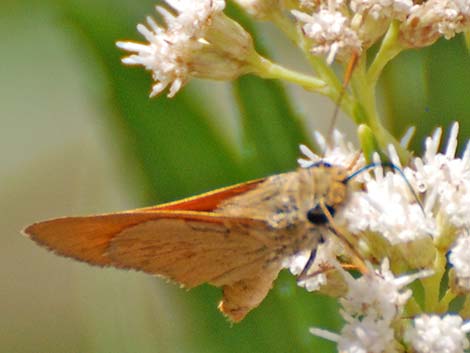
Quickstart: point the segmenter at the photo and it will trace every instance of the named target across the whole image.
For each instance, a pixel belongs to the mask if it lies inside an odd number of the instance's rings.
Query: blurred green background
[[[0,203],[3,215],[0,220],[0,352],[49,352],[141,352],[333,352],[334,345],[309,335],[307,327],[316,326],[336,330],[341,324],[334,301],[297,288],[293,277],[284,272],[266,300],[240,324],[230,325],[215,308],[221,294],[218,289],[204,286],[188,292],[164,281],[138,273],[96,268],[52,255],[18,233],[24,226],[36,220],[67,215],[102,213],[144,206],[188,196],[237,182],[295,168],[299,142],[311,144],[311,130],[325,131],[333,110],[331,103],[293,87],[246,76],[234,83],[193,82],[171,101],[164,97],[148,100],[151,81],[145,70],[121,66],[119,60],[122,55],[113,44],[118,39],[140,39],[134,26],[153,11],[154,1],[93,0],[5,1],[0,2],[0,42],[3,54],[0,66]],[[391,130],[399,136],[409,125],[419,125],[415,146],[419,150],[423,136],[439,125],[446,127],[453,120],[460,120],[464,141],[469,136],[470,98],[470,60],[462,37],[416,52],[406,52],[387,68],[382,84],[382,106]],[[291,67],[307,71],[305,63],[293,47],[269,25],[255,26],[241,16],[244,25],[255,30],[259,50]],[[342,117],[340,127],[354,139],[352,125]],[[229,7],[232,16],[240,16],[236,9]]]

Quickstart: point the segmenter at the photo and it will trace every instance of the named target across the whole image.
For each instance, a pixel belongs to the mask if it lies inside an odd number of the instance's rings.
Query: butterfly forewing
[[[228,218],[221,215],[211,215],[200,212],[157,212],[123,213],[89,217],[72,217],[53,220],[35,224],[24,230],[32,239],[60,254],[96,265],[139,270],[175,281],[188,288],[207,283],[223,288],[224,296],[218,308],[233,321],[239,321],[265,298],[281,268],[280,261],[272,261],[274,244],[264,223],[251,220]]]
[[[230,199],[239,195],[242,195],[254,189],[266,179],[257,179],[250,181],[219,189],[192,197],[186,198],[185,199],[149,207],[136,210],[137,211],[141,211],[148,212],[160,210],[171,211],[171,210],[200,211],[210,212],[219,207],[220,204],[226,200]]]
[[[281,268],[280,261],[271,261],[273,244],[266,232],[265,226],[259,223],[241,227],[239,223],[233,224],[233,220],[226,220],[222,223],[196,222],[183,219],[158,219],[128,228],[119,234],[111,241],[107,255],[120,267],[135,269],[163,276],[190,288],[204,283],[208,283],[223,288],[224,296],[218,308],[233,321],[239,321],[252,309],[262,301],[270,289]]]
[[[107,250],[107,256],[120,267],[126,267],[164,276],[180,283],[189,288],[208,282],[219,286],[241,279],[254,271],[250,270],[250,266],[260,259],[266,261],[272,247],[265,232],[255,232],[255,227],[261,227],[253,224],[249,227],[241,227],[239,223],[235,225],[233,221],[215,217],[221,220],[220,224],[184,219],[169,219],[165,218],[149,221],[126,229],[114,237]]]
[[[59,254],[87,262],[94,265],[133,269],[168,278],[188,288],[207,283],[223,288],[224,296],[219,308],[233,321],[239,321],[265,298],[281,268],[284,259],[306,249],[313,250],[317,245],[320,238],[319,226],[308,222],[307,213],[320,198],[328,198],[332,181],[322,180],[332,178],[336,169],[324,167],[304,169],[237,185],[187,199],[158,206],[111,214],[86,217],[68,217],[37,223],[26,228],[24,232],[34,240]],[[344,186],[340,178],[336,182]]]
[[[125,229],[149,220],[168,217],[173,218],[187,218],[189,213],[170,212],[180,210],[189,211],[212,211],[222,202],[228,198],[244,193],[256,187],[263,179],[252,181],[220,189],[197,196],[169,203],[130,211],[101,215],[78,217],[66,217],[49,220],[33,224],[24,229],[23,233],[38,243],[61,255],[74,258],[78,260],[87,262],[93,265],[104,266],[112,265],[106,254],[110,241],[118,234]],[[189,215],[195,215],[190,212]]]
[[[101,215],[86,217],[67,217],[50,220],[33,224],[27,227],[23,232],[38,243],[61,255],[74,258],[78,260],[87,262],[94,265],[103,266],[107,266],[114,265],[111,260],[106,254],[110,242],[114,237],[125,229],[155,218],[155,215],[151,213],[115,213],[117,214]]]

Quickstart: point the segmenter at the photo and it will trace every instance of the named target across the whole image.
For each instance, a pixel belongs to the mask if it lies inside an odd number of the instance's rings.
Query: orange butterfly
[[[264,299],[283,266],[283,259],[309,249],[312,253],[309,264],[313,261],[316,249],[327,229],[331,230],[332,220],[336,209],[346,201],[348,190],[348,168],[333,166],[325,162],[318,162],[309,168],[300,168],[296,171],[272,176],[213,191],[205,194],[153,207],[115,213],[82,217],[66,217],[36,223],[27,227],[24,231],[30,238],[60,255],[70,257],[94,265],[139,270],[175,281],[188,288],[207,283],[223,289],[223,298],[218,307],[230,320],[236,322],[241,320]]]

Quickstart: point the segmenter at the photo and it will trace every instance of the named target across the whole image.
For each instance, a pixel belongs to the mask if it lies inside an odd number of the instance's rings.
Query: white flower
[[[314,291],[318,290],[327,283],[326,270],[334,269],[339,265],[336,257],[343,253],[345,251],[334,237],[327,237],[325,241],[317,247],[314,263],[312,263],[305,279],[301,279],[298,283],[299,287],[303,287],[308,291]],[[297,276],[301,274],[305,267],[312,251],[308,250],[305,250],[294,255],[284,260],[283,267],[289,269],[291,273]]]
[[[349,201],[345,206],[340,215],[344,220],[351,232],[357,234],[364,231],[370,231],[379,233],[393,245],[415,240],[435,234],[437,230],[435,220],[429,212],[425,213],[415,198],[404,176],[396,171],[384,173],[381,167],[376,167],[374,171],[374,178],[367,175],[365,179],[366,191],[353,193]]]
[[[365,316],[373,318],[375,320],[383,320],[390,322],[400,313],[403,307],[412,294],[410,289],[404,290],[405,287],[416,279],[426,277],[433,273],[430,271],[421,271],[413,274],[396,277],[390,270],[389,262],[386,258],[382,264],[380,270],[373,271],[358,278],[355,278],[345,271],[342,272],[348,285],[348,292],[346,296],[340,300],[345,311],[353,317],[361,317]]]
[[[450,131],[445,152],[439,153],[439,146],[442,134],[442,129],[437,129],[433,136],[426,139],[424,158],[414,158],[412,166],[404,168],[402,174],[397,170],[392,170],[384,174],[381,167],[374,167],[373,177],[367,174],[363,180],[367,190],[354,192],[345,206],[337,215],[338,222],[345,223],[350,231],[355,234],[368,231],[378,233],[386,239],[393,245],[407,243],[428,237],[436,238],[447,236],[441,231],[447,223],[456,228],[463,228],[470,227],[470,145],[468,145],[462,158],[455,157],[457,146],[458,124],[454,124]],[[419,194],[423,209],[417,199],[417,194]],[[398,160],[395,156],[393,160],[398,167]],[[375,164],[380,165],[380,160],[375,159]],[[392,148],[390,154],[396,154]]]
[[[468,231],[464,231],[459,234],[457,239],[454,245],[451,249],[449,257],[449,261],[453,266],[457,279],[459,287],[460,286],[467,290],[470,290],[470,235]]]
[[[310,251],[303,251],[299,253],[284,260],[283,267],[289,269],[292,274],[297,276],[300,275],[305,267],[310,256]],[[307,291],[315,291],[319,289],[322,285],[326,284],[327,280],[325,273],[319,272],[305,279],[298,282],[298,285],[307,289]],[[312,273],[312,269],[316,267],[314,263],[308,273]],[[318,262],[317,258],[320,256],[316,256],[315,262]]]
[[[343,312],[343,316],[346,322],[340,334],[333,333],[328,331],[316,328],[310,328],[310,333],[331,341],[337,342],[339,352],[346,353],[392,353],[397,351],[394,348],[394,332],[390,325],[390,323],[382,320],[377,320],[367,317],[362,320],[355,319]]]
[[[204,32],[207,28],[211,19],[219,13],[223,11],[225,7],[225,0],[201,0],[197,1],[189,0],[165,0],[166,3],[172,8],[177,11],[178,15],[175,16],[163,7],[157,5],[157,9],[164,18],[169,30],[174,31],[183,31],[188,35],[198,37],[204,36]]]
[[[401,40],[411,47],[422,47],[431,44],[443,35],[447,40],[453,37],[458,33],[463,32],[470,24],[470,4],[469,0],[430,0],[413,6],[406,20],[401,27]]]
[[[305,35],[314,42],[311,52],[316,55],[326,55],[326,60],[330,65],[338,55],[340,59],[349,57],[352,53],[360,53],[362,44],[355,31],[351,29],[349,19],[340,12],[334,9],[324,8],[310,15],[293,9],[292,13],[298,21],[302,23],[302,29]]]
[[[351,0],[350,6],[353,12],[370,15],[376,20],[385,18],[394,19],[404,20],[408,14],[410,10],[413,5],[413,1],[409,0]]]
[[[416,172],[410,172],[410,176],[414,178],[419,192],[425,193],[426,198],[435,198],[437,203],[437,211],[445,216],[448,222],[457,228],[470,226],[470,145],[467,146],[462,158],[455,158],[457,146],[458,125],[457,123],[452,126],[445,153],[438,153],[442,130],[438,129],[432,138],[426,139],[426,150],[423,159],[416,158],[414,162]]]
[[[377,155],[372,166],[374,173],[362,173],[360,167],[365,164],[362,158],[354,167],[350,166],[357,154],[354,147],[346,142],[341,134],[335,131],[333,144],[329,147],[324,138],[317,133],[316,137],[320,148],[325,151],[324,157],[320,157],[304,146],[300,147],[305,157],[298,160],[301,167],[308,168],[321,161],[349,168],[353,179],[361,182],[365,188],[357,190],[352,189],[345,205],[336,211],[335,220],[337,224],[345,227],[353,234],[361,236],[365,251],[374,250],[377,235],[387,240],[394,248],[381,253],[381,256],[389,256],[398,250],[413,269],[431,265],[436,251],[434,243],[438,241],[441,245],[448,246],[454,242],[455,231],[449,231],[449,227],[456,230],[470,228],[470,143],[461,158],[456,157],[458,129],[458,124],[454,124],[450,132],[444,152],[439,152],[442,130],[438,128],[432,137],[427,138],[424,156],[413,160],[410,166],[401,169],[396,151],[390,146],[389,155],[395,167],[385,173]],[[461,278],[466,278],[470,275],[460,272],[456,274]]]
[[[332,146],[329,146],[324,136],[317,132],[313,133],[318,146],[323,153],[323,156],[317,155],[304,145],[300,145],[300,149],[302,153],[306,158],[299,158],[298,161],[299,165],[303,168],[308,168],[321,161],[340,166],[349,166],[359,155],[359,159],[354,166],[355,168],[364,164],[364,159],[361,153],[361,156],[358,150],[354,147],[352,143],[346,141],[345,135],[334,129],[333,138],[331,142]]]
[[[413,320],[414,326],[409,328],[405,333],[405,340],[411,344],[417,353],[463,353],[465,349],[469,347],[469,342],[465,335],[470,331],[467,325],[463,325],[463,321],[461,317],[457,315],[447,315],[442,318],[435,315],[421,315]]]
[[[354,277],[341,267],[338,258],[338,249],[330,248],[324,262],[336,268],[335,275],[340,277],[341,289],[329,293],[340,298],[345,325],[339,334],[316,328],[311,329],[311,333],[336,342],[341,353],[395,353],[409,350],[418,353],[463,353],[465,349],[470,347],[466,335],[470,330],[470,323],[464,324],[460,316],[450,315],[443,317],[422,315],[414,320],[414,326],[402,331],[409,319],[405,306],[412,295],[411,289],[407,287],[412,281],[433,275],[424,285],[424,290],[439,290],[442,274],[440,269],[446,266],[435,259],[446,260],[445,254],[449,251],[449,262],[453,267],[449,278],[455,278],[461,289],[470,290],[470,144],[466,149],[462,157],[456,157],[458,125],[454,124],[449,133],[446,146],[440,153],[442,130],[438,129],[427,141],[423,157],[414,159],[410,165],[403,168],[394,149],[390,146],[389,153],[391,170],[385,173],[380,159],[376,156],[370,166],[374,173],[363,173],[360,168],[352,169],[350,178],[359,178],[363,188],[350,187],[350,195],[345,204],[335,215],[335,222],[340,228],[345,227],[359,239],[353,246],[359,257],[363,256],[368,271],[361,270],[361,277]],[[321,158],[305,147],[300,147],[306,158],[298,160],[301,167],[308,168],[321,161],[327,160],[333,165],[348,166],[354,158],[354,148],[346,143],[340,133],[336,133],[331,147],[321,135],[316,135],[320,146],[325,152],[325,157]],[[327,292],[332,281],[324,275],[312,282],[310,277],[305,285]],[[424,270],[409,274],[393,275],[387,257],[393,261],[394,269],[432,267],[436,270]],[[290,261],[291,270],[298,273],[304,268],[309,252]],[[374,262],[384,258],[380,269],[374,269],[369,262]],[[454,294],[455,287],[450,286],[447,293]],[[409,343],[409,347],[403,346],[403,342]]]
[[[388,321],[382,320],[377,320],[371,317],[365,317],[364,319],[360,320],[349,317],[350,318],[346,318],[346,324],[341,331],[341,335],[338,341],[338,351],[348,353],[375,353],[396,352],[393,348],[394,332]]]
[[[130,42],[118,42],[117,46],[122,49],[136,53],[123,59],[122,62],[129,65],[142,65],[148,70],[152,71],[153,78],[156,82],[151,92],[150,96],[154,96],[158,94],[170,84],[169,97],[173,97],[188,80],[189,74],[189,68],[184,59],[190,56],[190,53],[200,48],[203,44],[187,40],[187,45],[177,45],[182,43],[175,40],[169,35],[162,32],[157,32],[157,27],[154,27],[152,18],[148,18],[149,27],[154,29],[152,30],[139,23],[137,30],[149,41],[149,45]]]
[[[435,6],[435,10],[440,19],[437,24],[437,29],[447,40],[455,36],[455,34],[459,33],[468,28],[470,24],[470,2],[467,0],[454,0],[442,1],[442,0]]]
[[[341,313],[346,323],[339,335],[321,329],[311,328],[311,333],[338,343],[338,351],[348,353],[389,353],[396,352],[394,341],[394,331],[391,324],[401,313],[405,304],[411,296],[411,290],[404,288],[418,278],[422,278],[430,275],[433,271],[421,271],[413,274],[396,277],[390,270],[388,260],[384,260],[380,269],[375,271],[370,267],[370,272],[358,278],[354,278],[340,267],[337,268],[343,275],[348,285],[348,293],[341,301],[342,308]]]
[[[337,343],[338,351],[342,353],[392,353],[396,352],[394,345],[394,332],[390,325],[390,323],[382,320],[376,320],[367,316],[362,320],[355,319],[351,317],[343,312],[343,316],[346,322],[340,334],[317,328],[310,328],[310,333],[314,335]]]
[[[199,77],[220,80],[228,80],[236,77],[251,70],[245,60],[254,50],[251,37],[240,25],[227,17],[222,12],[225,6],[225,0],[165,0],[175,11],[170,11],[158,5],[157,10],[164,19],[166,26],[160,26],[151,17],[147,17],[147,25],[140,24],[136,27],[149,43],[145,44],[132,42],[118,42],[117,47],[134,53],[122,60],[125,64],[134,65],[141,65],[151,71],[155,83],[149,96],[155,96],[170,86],[168,96],[172,97],[188,82],[191,77]]]

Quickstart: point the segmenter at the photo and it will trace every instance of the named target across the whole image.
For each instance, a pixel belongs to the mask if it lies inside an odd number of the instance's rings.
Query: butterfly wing
[[[205,282],[223,288],[224,297],[218,308],[233,321],[239,321],[252,309],[262,301],[270,289],[281,268],[280,263],[271,261],[274,244],[264,223],[247,219],[236,219],[210,213],[181,211],[144,212],[122,213],[88,217],[67,217],[34,224],[25,229],[25,233],[38,243],[61,255],[74,258],[95,265],[137,270],[164,277],[179,283],[184,287],[192,288]]]
[[[66,217],[49,220],[33,224],[24,229],[23,233],[39,244],[46,247],[60,255],[87,262],[94,265],[106,266],[113,265],[105,252],[112,238],[125,229],[149,220],[167,217],[176,218],[180,216],[198,218],[193,212],[189,215],[171,211],[212,211],[223,201],[237,195],[240,195],[256,187],[264,179],[259,179],[220,189],[200,195],[165,204],[128,211],[109,214],[85,217]],[[204,219],[209,218],[200,216]]]
[[[182,210],[201,211],[210,212],[217,208],[221,203],[236,196],[238,196],[254,189],[267,179],[265,178],[258,179],[226,187],[215,190],[202,194],[180,200],[159,205],[136,210],[134,211],[149,212],[160,210]]]
[[[95,265],[139,270],[173,280],[188,288],[207,283],[223,288],[224,297],[218,308],[233,321],[239,321],[265,298],[281,268],[280,262],[272,259],[276,246],[272,231],[263,220],[212,212],[223,202],[251,191],[261,184],[264,178],[215,191],[191,198],[167,204],[125,212],[86,217],[66,217],[33,224],[25,229],[24,233],[38,243],[61,255],[69,257]]]
[[[119,233],[128,228],[149,220],[155,219],[156,215],[149,213],[114,213],[116,214],[101,215],[85,217],[67,217],[54,219],[36,223],[29,226],[22,232],[40,245],[47,247],[50,250],[60,255],[73,258],[77,260],[100,266],[109,266],[114,265],[106,253],[111,240]]]
[[[126,229],[115,236],[111,241],[106,252],[107,257],[118,267],[135,269],[149,273],[160,275],[173,280],[189,288],[194,287],[206,282],[217,284],[225,284],[224,277],[231,281],[233,277],[231,271],[235,269],[240,272],[251,264],[265,257],[271,251],[269,243],[261,233],[255,234],[251,226],[244,229],[240,224],[241,220],[232,220],[213,215],[210,222],[202,219],[172,218],[164,217],[144,222]],[[238,273],[235,277],[241,277]]]
[[[265,225],[258,222],[243,225],[240,220],[226,219],[221,222],[208,222],[183,219],[170,219],[164,218],[143,223],[125,230],[116,236],[111,242],[107,254],[119,267],[135,269],[169,278],[189,288],[208,283],[223,288],[224,296],[218,308],[233,321],[239,321],[265,298],[281,268],[280,261],[270,261],[273,255],[273,244],[271,238],[266,233],[267,229]]]

